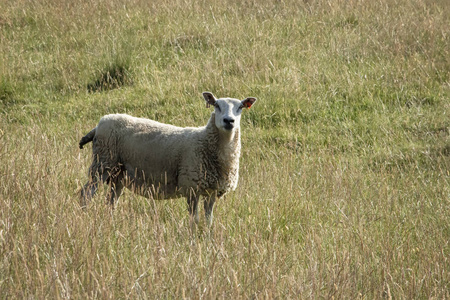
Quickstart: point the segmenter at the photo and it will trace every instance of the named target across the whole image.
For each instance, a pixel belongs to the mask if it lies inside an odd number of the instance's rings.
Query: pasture
[[[450,299],[450,4],[446,0],[324,1],[251,1],[176,0],[172,1],[65,0],[23,1],[0,1],[0,297],[7,299],[181,299],[324,299]],[[196,239],[191,238],[186,200],[155,201],[125,191],[113,211],[105,202],[106,189],[101,189],[86,211],[80,209],[78,194],[86,179],[91,157],[91,144],[80,151],[78,141],[96,125],[101,116],[111,113],[126,113],[180,126],[205,126],[210,114],[200,93],[211,90],[218,97],[258,97],[258,103],[241,115],[242,150],[238,188],[216,204],[214,223],[210,238],[205,232],[202,204],[200,225]]]

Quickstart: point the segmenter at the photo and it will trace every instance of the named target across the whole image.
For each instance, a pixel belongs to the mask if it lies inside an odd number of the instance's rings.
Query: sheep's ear
[[[250,108],[257,100],[257,99],[253,97],[248,97],[250,98],[247,98],[243,100],[241,101],[243,102],[241,102],[244,107]]]
[[[216,101],[216,99],[214,95],[212,93],[208,92],[203,92],[203,96],[206,102],[206,106],[209,107],[211,105],[215,105]]]

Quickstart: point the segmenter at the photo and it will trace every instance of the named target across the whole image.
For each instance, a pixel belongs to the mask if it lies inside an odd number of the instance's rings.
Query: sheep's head
[[[240,118],[243,108],[249,108],[256,102],[256,98],[251,97],[241,100],[230,98],[224,98],[216,99],[212,93],[208,92],[204,92],[203,95],[208,107],[212,104],[215,108],[215,124],[218,129],[224,131],[232,131],[240,126]]]

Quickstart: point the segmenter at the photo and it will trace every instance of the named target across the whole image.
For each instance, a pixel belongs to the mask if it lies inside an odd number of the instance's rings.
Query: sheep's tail
[[[79,144],[79,148],[82,149],[84,145],[92,141],[93,141],[96,132],[96,128],[94,128],[86,135],[80,140]]]

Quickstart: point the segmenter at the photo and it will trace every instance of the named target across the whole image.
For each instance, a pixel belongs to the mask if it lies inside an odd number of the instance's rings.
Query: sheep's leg
[[[114,202],[119,199],[119,198],[122,193],[124,186],[122,182],[120,181],[119,181],[115,183],[112,182],[110,186],[109,201],[109,202],[113,208],[114,206]]]
[[[119,198],[122,193],[124,186],[123,180],[124,178],[123,166],[122,165],[118,165],[110,170],[108,173],[107,183],[108,182],[110,186],[109,201],[109,202],[113,208],[114,206],[114,202]]]
[[[204,204],[205,215],[206,221],[207,226],[210,228],[212,224],[213,218],[213,210],[214,204],[216,200],[216,195],[214,194],[205,199]]]
[[[196,225],[197,226],[199,222],[198,205],[199,197],[193,192],[191,192],[189,196],[187,198],[189,214],[190,214],[190,222],[192,233],[195,233],[196,229]]]
[[[192,196],[188,198],[188,207],[190,216],[194,219],[195,223],[197,224],[199,223],[198,204],[198,197],[194,196]]]
[[[92,199],[97,191],[100,184],[108,181],[110,175],[106,172],[95,159],[89,169],[89,178],[88,182],[84,186],[81,191],[81,199],[80,203],[83,209],[85,208],[90,200]]]
[[[99,171],[95,162],[90,166],[89,171],[89,177],[90,177],[88,181],[84,186],[81,191],[80,200],[80,204],[82,208],[85,208],[90,200],[93,198],[98,188],[100,181],[100,176]]]
[[[80,203],[81,207],[85,208],[87,206],[87,202],[93,197],[97,190],[99,185],[98,180],[94,180],[96,181],[88,181],[84,186],[81,191],[81,199]]]

